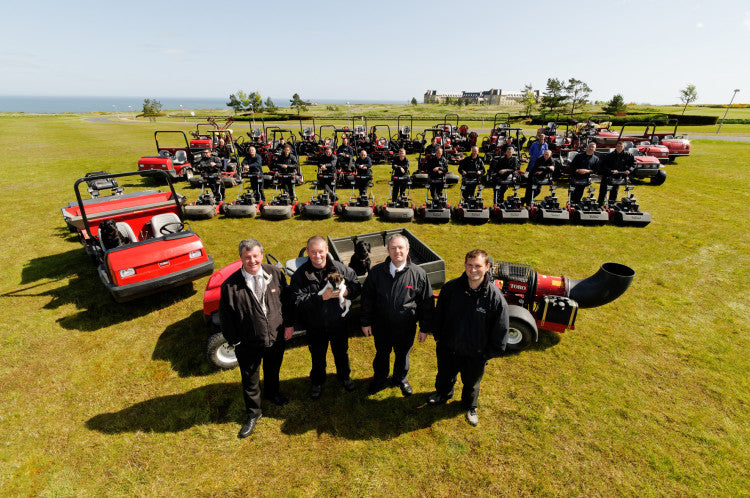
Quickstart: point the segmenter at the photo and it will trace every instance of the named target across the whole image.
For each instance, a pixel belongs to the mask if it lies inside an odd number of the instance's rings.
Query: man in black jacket
[[[431,317],[434,305],[431,285],[423,268],[411,263],[409,256],[409,240],[401,234],[390,237],[387,243],[389,258],[371,268],[362,290],[361,328],[364,336],[374,335],[376,353],[373,363],[374,377],[367,391],[373,395],[385,387],[388,375],[391,351],[395,352],[392,385],[399,386],[403,395],[408,396],[414,392],[407,379],[409,368],[409,354],[414,342],[418,321],[422,335],[429,330]]]
[[[436,343],[437,365],[438,370],[435,382],[436,391],[428,397],[428,404],[433,405],[443,404],[452,397],[457,374],[461,374],[463,386],[461,399],[468,423],[475,427],[478,423],[477,410],[480,385],[487,360],[500,356],[505,349],[509,325],[508,306],[500,290],[493,284],[489,274],[490,266],[487,253],[479,248],[465,254],[465,272],[461,277],[451,280],[442,287],[433,320],[433,332]]]
[[[494,203],[499,204],[503,203],[506,191],[508,187],[507,183],[519,168],[518,158],[516,157],[514,147],[508,147],[502,156],[496,157],[491,162],[488,175],[494,188],[495,196]]]
[[[348,138],[343,138],[342,143],[337,149],[336,153],[337,157],[337,167],[339,171],[344,171],[348,172],[351,171],[355,153],[353,148],[349,144]]]
[[[245,174],[249,176],[252,189],[255,195],[256,201],[265,201],[265,196],[263,186],[262,157],[257,154],[257,149],[253,146],[248,147],[248,154],[244,159],[242,165]]]
[[[336,177],[337,167],[337,157],[332,153],[332,149],[329,147],[325,147],[323,156],[322,156],[318,163],[319,168],[318,179],[318,187],[326,192],[330,197],[333,202],[337,199],[334,192],[334,185]]]
[[[541,157],[530,167],[526,170],[527,178],[526,188],[524,200],[524,204],[531,206],[535,196],[539,194],[540,186],[537,190],[538,186],[536,182],[543,180],[549,175],[554,173],[557,163],[552,157],[552,151],[548,149],[543,152]]]
[[[213,155],[210,149],[207,148],[202,150],[200,157],[194,164],[195,171],[200,173],[207,185],[212,191],[217,202],[224,200],[225,188],[221,180],[222,161],[217,156]]]
[[[439,147],[435,150],[435,154],[426,158],[426,169],[428,174],[430,187],[430,194],[433,202],[440,202],[443,196],[443,192],[445,183],[445,177],[448,170],[448,161],[443,155],[443,147]]]
[[[322,236],[314,236],[309,239],[307,245],[308,260],[296,270],[291,279],[290,288],[295,309],[295,323],[298,328],[307,330],[308,345],[311,356],[312,366],[310,374],[312,399],[319,399],[326,376],[326,354],[330,342],[336,368],[337,376],[347,391],[353,391],[355,386],[350,376],[351,371],[348,353],[348,329],[346,316],[342,316],[343,310],[339,304],[339,290],[328,289],[319,296],[319,292],[326,286],[329,273],[338,273],[343,275],[346,287],[344,296],[350,300],[356,299],[361,291],[361,286],[354,271],[342,263],[334,260],[329,256],[327,244]]]
[[[409,160],[406,156],[406,152],[404,148],[400,148],[396,157],[392,161],[392,180],[393,184],[392,189],[392,202],[397,203],[399,198],[406,193],[409,180]]]
[[[595,154],[597,146],[595,142],[589,142],[584,153],[579,153],[572,159],[571,166],[570,181],[573,188],[570,197],[570,203],[573,205],[579,204],[583,195],[584,191],[589,184],[591,174],[599,169],[599,159]]]
[[[464,198],[473,197],[477,186],[482,176],[485,172],[485,168],[483,160],[478,156],[479,148],[476,146],[473,146],[470,155],[465,157],[459,162],[458,173],[464,177],[464,181],[471,179],[477,181],[466,182],[464,186],[464,190],[463,194]]]
[[[600,163],[600,168],[598,172],[601,177],[601,181],[598,196],[598,203],[603,206],[607,195],[607,185],[610,178],[614,176],[624,175],[627,176],[634,170],[636,161],[634,156],[630,153],[624,150],[624,141],[618,141],[614,150],[605,156]],[[609,194],[609,199],[612,203],[617,200],[619,185],[613,185]]]
[[[219,310],[222,333],[229,344],[233,346],[240,370],[247,417],[237,437],[244,438],[251,434],[262,415],[259,367],[262,360],[265,392],[265,397],[278,405],[285,405],[289,400],[280,392],[279,373],[284,354],[285,340],[290,339],[293,332],[291,311],[289,307],[287,285],[284,275],[276,266],[262,263],[264,249],[256,239],[245,239],[239,243],[239,253],[242,264],[241,268],[226,279],[221,288]]]
[[[355,179],[356,187],[358,188],[360,196],[367,196],[367,189],[372,178],[372,161],[368,156],[366,151],[363,148],[360,152],[355,162],[355,170],[356,174]]]
[[[300,171],[299,165],[295,156],[291,154],[291,146],[286,144],[281,154],[278,158],[276,163],[277,167],[277,173],[281,176],[280,180],[283,188],[288,194],[291,201],[296,198],[295,191],[295,184]]]

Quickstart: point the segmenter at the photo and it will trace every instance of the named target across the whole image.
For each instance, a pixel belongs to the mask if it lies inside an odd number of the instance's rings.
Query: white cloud
[[[696,24],[696,28],[701,29],[705,26],[704,25],[702,22],[699,22]]]

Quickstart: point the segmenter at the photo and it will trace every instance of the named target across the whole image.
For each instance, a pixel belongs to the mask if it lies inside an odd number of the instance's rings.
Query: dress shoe
[[[407,380],[403,380],[399,385],[402,395],[406,397],[412,395],[413,391],[412,387]]]
[[[386,387],[386,383],[385,382],[375,381],[373,380],[368,386],[368,393],[369,395],[373,395],[380,391],[381,391]]]
[[[466,420],[470,425],[475,427],[478,425],[479,421],[478,414],[476,408],[472,408],[467,411],[465,415]]]
[[[355,390],[356,387],[354,381],[350,378],[351,379],[344,380],[342,383],[344,388],[347,392],[351,392]]]
[[[310,393],[310,397],[314,400],[316,400],[320,398],[322,393],[322,385],[312,385]]]
[[[263,416],[261,414],[256,416],[249,416],[241,428],[238,434],[238,438],[245,438],[251,435],[253,432],[259,419]]]
[[[284,395],[280,393],[275,394],[277,395],[267,396],[266,399],[279,406],[283,406],[289,403],[289,399]]]
[[[446,403],[453,396],[445,396],[437,392],[433,392],[427,399],[427,403],[432,406],[439,405]]]

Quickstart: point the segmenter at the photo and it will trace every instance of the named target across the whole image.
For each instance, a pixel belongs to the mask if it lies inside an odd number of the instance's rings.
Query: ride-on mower
[[[532,187],[535,191],[532,195],[532,199],[536,197],[542,186],[549,185],[550,194],[544,197],[543,201],[535,202],[532,200],[529,207],[529,216],[532,220],[543,223],[555,223],[559,224],[568,223],[570,216],[569,212],[565,206],[561,206],[555,192],[556,188],[553,178],[553,174],[549,169],[545,169],[542,175],[535,175],[532,179]]]
[[[424,205],[416,210],[416,214],[420,218],[428,222],[441,223],[446,223],[450,221],[451,217],[451,206],[447,203],[446,188],[446,175],[442,175],[438,177],[429,178],[429,188],[426,192]],[[432,194],[436,191],[436,187],[442,186],[442,190],[440,196]]]
[[[263,202],[257,198],[257,194],[253,189],[252,185],[256,180],[261,186],[262,178],[262,173],[258,172],[252,174],[256,176],[255,180],[250,177],[251,173],[243,172],[242,176],[245,181],[244,184],[245,186],[244,191],[240,190],[235,201],[224,205],[224,212],[227,217],[240,218],[251,218],[256,216]]]
[[[200,175],[201,185],[201,190],[197,200],[193,203],[186,205],[184,208],[185,217],[192,220],[209,219],[223,211],[225,188],[221,180],[220,172],[218,168],[214,168],[211,170],[204,169]]]
[[[642,227],[648,225],[651,221],[651,217],[649,213],[640,211],[638,202],[632,192],[633,186],[629,181],[629,176],[620,173],[607,178],[606,188],[608,192],[608,199],[614,185],[625,186],[625,195],[619,200],[613,199],[608,201],[604,208],[607,210],[610,220],[617,225],[621,226],[625,225]]]
[[[273,220],[279,220],[288,219],[298,212],[298,202],[295,194],[294,197],[285,187],[295,181],[295,172],[291,170],[284,172],[277,170],[273,177],[274,193],[273,200],[261,206],[261,214],[263,218]]]
[[[138,171],[143,172],[156,170],[163,171],[170,176],[171,179],[183,179],[189,181],[193,176],[193,171],[192,162],[194,158],[186,135],[183,131],[171,130],[161,130],[153,132],[157,150],[157,156],[147,156],[141,157],[138,161]],[[173,146],[164,145],[168,143]],[[177,143],[172,142],[176,139]]]
[[[148,172],[134,172],[93,176],[78,179],[74,185],[76,200],[61,209],[65,222],[76,230],[86,252],[96,262],[99,277],[117,302],[122,302],[188,283],[212,273],[214,265],[213,260],[208,256],[201,240],[182,220],[182,203],[185,199],[176,193],[167,173],[158,171]],[[151,190],[124,193],[117,188],[112,194],[83,200],[78,186],[93,181],[108,181],[139,174],[147,176],[158,176],[169,187],[167,191]]]
[[[569,196],[568,209],[571,221],[575,223],[590,225],[599,225],[606,224],[609,220],[609,214],[598,202],[594,194],[594,188],[589,174],[585,176],[581,178],[575,177],[571,177],[569,181]],[[580,201],[574,204],[572,201],[572,195],[575,188],[583,188],[586,195],[582,196]]]
[[[488,222],[490,215],[490,209],[484,205],[482,194],[483,187],[480,173],[475,171],[465,172],[462,178],[460,189],[460,198],[459,203],[451,208],[452,216],[454,220],[461,221],[468,223],[478,224]],[[467,195],[467,190],[472,190],[474,195]]]
[[[523,223],[529,221],[529,212],[523,205],[522,199],[518,195],[517,191],[520,186],[521,178],[520,172],[516,171],[504,176],[493,182],[494,186],[494,201],[491,215],[497,222],[512,223]],[[504,187],[513,189],[512,195],[506,198],[502,198],[498,191]]]
[[[337,204],[335,209],[336,213],[344,219],[355,221],[362,221],[372,219],[375,207],[375,201],[372,189],[373,185],[371,176],[361,176],[355,173],[354,184],[348,202],[344,204]],[[366,194],[359,194],[357,186],[360,182],[364,182],[366,180],[368,181]]]

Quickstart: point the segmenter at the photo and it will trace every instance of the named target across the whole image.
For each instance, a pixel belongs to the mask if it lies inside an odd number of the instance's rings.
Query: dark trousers
[[[369,183],[372,178],[371,176],[355,176],[356,182],[356,186],[359,191],[359,195],[362,196],[367,194],[367,190]]]
[[[528,179],[526,183],[526,189],[524,199],[524,204],[531,205],[534,199],[541,189],[541,186],[536,185],[533,180],[533,175],[530,174]]]
[[[478,407],[478,399],[481,381],[485,370],[486,362],[483,358],[460,356],[439,341],[436,346],[437,364],[438,371],[435,382],[435,389],[441,396],[452,397],[457,376],[460,372],[463,385],[461,399],[462,404],[465,410]]]
[[[272,397],[280,393],[279,373],[283,358],[285,347],[285,341],[281,337],[270,347],[240,344],[234,348],[240,370],[246,411],[248,415],[257,416],[261,414],[260,366],[262,360],[265,393],[266,397]]]
[[[395,357],[393,371],[393,384],[399,384],[407,379],[409,368],[409,355],[415,340],[416,330],[416,325],[408,330],[402,329],[398,330],[382,327],[373,327],[373,332],[376,354],[373,362],[374,382],[380,384],[385,383],[389,373],[390,359],[391,350],[395,353]]]
[[[604,205],[605,198],[607,195],[607,189],[608,177],[604,175],[601,179],[601,181],[598,196],[598,202],[600,205]],[[617,197],[619,190],[619,185],[612,185],[608,199],[613,202],[617,201]]]
[[[263,186],[263,180],[262,176],[259,178],[254,175],[251,179],[251,186],[254,193],[257,201],[266,201]]]
[[[502,204],[504,200],[505,194],[507,190],[508,186],[506,185],[498,185],[500,186],[496,186],[494,190],[495,194],[495,204]]]
[[[295,199],[295,184],[296,178],[293,176],[283,176],[281,182],[281,186],[287,193],[291,201]]]
[[[573,205],[580,203],[582,197],[587,186],[583,185],[575,185],[572,190],[570,197],[570,203]]]
[[[329,341],[330,343],[336,369],[337,378],[342,381],[349,379],[351,371],[348,353],[348,337],[346,329],[332,334],[320,331],[308,332],[308,346],[311,356],[311,360],[312,366],[310,374],[311,383],[314,385],[322,385],[326,377],[326,357]]]
[[[397,202],[400,196],[405,195],[408,184],[408,180],[393,180],[393,191],[392,200],[395,204]]]
[[[430,194],[434,202],[438,202],[441,201],[443,194],[444,184],[439,182],[438,183],[434,183],[430,182]]]

